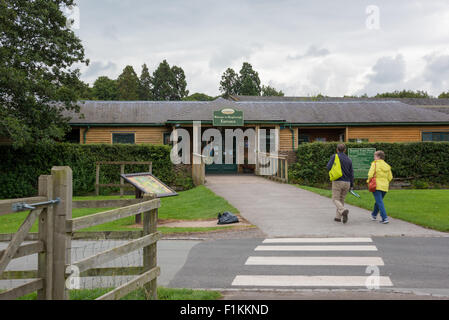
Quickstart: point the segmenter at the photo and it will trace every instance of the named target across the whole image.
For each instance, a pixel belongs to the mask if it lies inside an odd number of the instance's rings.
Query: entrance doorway
[[[210,156],[215,156],[215,153],[221,153],[222,157],[222,163],[220,164],[215,163],[205,166],[205,170],[206,174],[209,173],[219,174],[230,173],[238,173],[238,165],[236,159],[236,152],[237,148],[236,143],[236,137],[233,138],[232,148],[230,147],[226,150],[225,137],[225,128],[221,127],[217,128],[221,133],[221,139],[222,141],[218,143],[215,150],[211,150]],[[226,155],[232,156],[232,163],[226,163],[225,158],[226,160]]]

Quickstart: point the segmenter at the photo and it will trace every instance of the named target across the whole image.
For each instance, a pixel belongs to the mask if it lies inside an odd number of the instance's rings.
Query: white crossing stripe
[[[263,257],[253,256],[248,258],[245,264],[248,265],[291,265],[314,266],[382,266],[384,265],[382,258],[378,257]]]
[[[232,283],[233,286],[255,286],[298,287],[364,287],[370,282],[370,278],[367,276],[290,276],[268,275],[237,275]],[[393,286],[393,285],[389,277],[380,276],[378,284],[380,286]]]
[[[265,243],[350,243],[354,242],[358,243],[365,242],[372,242],[372,238],[274,238],[272,239],[266,239],[262,242]]]
[[[346,246],[342,245],[324,245],[304,246],[286,245],[281,246],[257,246],[254,251],[377,251],[377,247],[368,245],[350,245]]]

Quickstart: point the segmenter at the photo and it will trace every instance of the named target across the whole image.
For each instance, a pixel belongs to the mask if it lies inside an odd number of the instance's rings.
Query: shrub
[[[166,184],[176,187],[177,176],[173,169],[173,165],[170,159],[170,147],[161,145],[127,145],[123,144],[109,145],[83,145],[64,143],[56,143],[51,145],[29,146],[19,149],[14,149],[10,146],[0,146],[0,198],[17,198],[30,196],[36,194],[38,177],[44,174],[50,174],[52,166],[71,166],[73,173],[73,191],[75,195],[81,195],[95,191],[96,161],[152,161],[153,169],[153,174]],[[102,165],[100,173],[100,183],[119,183],[120,166],[114,165]],[[125,166],[125,173],[140,172],[148,172],[148,166],[139,166]],[[183,189],[192,188],[188,181],[188,177],[181,180]],[[107,194],[112,189],[101,188],[102,194]]]
[[[426,183],[419,182],[415,183],[415,187],[427,187],[430,185],[449,185],[449,142],[414,142],[412,143],[346,143],[347,148],[376,148],[376,150],[383,150],[386,155],[385,161],[392,167],[392,171],[394,178],[411,178],[412,185],[414,184],[413,180],[425,180]],[[335,153],[337,142],[333,143],[315,143],[308,143],[300,145],[297,152],[298,162],[290,166],[289,172],[289,176],[293,182],[316,186],[325,184],[329,184],[329,180],[326,165],[331,155]],[[365,185],[365,179],[358,179],[354,182],[359,186]]]

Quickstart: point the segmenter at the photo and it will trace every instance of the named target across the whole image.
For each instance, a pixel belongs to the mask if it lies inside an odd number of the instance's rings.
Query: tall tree
[[[70,129],[68,122],[69,118],[63,115],[64,110],[79,111],[79,106],[75,103],[80,99],[79,80],[80,74],[79,69],[72,67],[79,63],[88,65],[81,41],[70,28],[70,24],[62,11],[63,8],[74,5],[74,0],[21,1],[15,0],[0,0],[0,135],[8,137],[16,147],[29,143],[51,142],[55,139],[62,139]]]
[[[276,89],[268,85],[266,86],[263,85],[261,91],[262,92],[262,96],[284,96],[284,94],[282,91],[282,90],[277,91]]]
[[[152,86],[151,88],[152,82],[152,78],[149,72],[149,70],[146,64],[143,64],[142,69],[141,75],[139,81],[139,99],[144,101],[149,100],[153,100],[152,93]]]
[[[232,68],[228,68],[223,74],[221,78],[219,91],[223,93],[223,97],[227,98],[231,95],[238,95],[239,93],[239,78],[237,74]]]
[[[259,96],[261,92],[260,80],[257,72],[252,68],[251,64],[244,62],[240,71],[239,78],[239,84],[238,91],[240,95]]]
[[[116,100],[118,96],[118,90],[117,81],[111,79],[106,76],[100,76],[94,83],[92,90],[92,95],[94,100]]]
[[[186,90],[187,84],[184,72],[182,68],[175,66],[171,67],[165,59],[159,65],[157,69],[153,72],[152,83],[153,100],[180,100],[188,95],[188,90]]]
[[[139,92],[140,84],[139,79],[137,75],[132,66],[129,65],[124,68],[123,72],[119,76],[117,80],[118,95],[117,98],[119,100],[128,100],[130,101],[135,100],[139,100]]]
[[[189,92],[190,91],[186,90],[187,84],[185,74],[183,69],[177,66],[173,66],[171,69],[173,76],[174,81],[172,85],[172,89],[173,93],[172,92],[171,100],[181,100],[186,97],[187,97]]]
[[[152,82],[153,94],[153,98],[160,101],[169,100],[171,96],[172,92],[171,84],[175,82],[174,77],[170,67],[166,60],[163,60],[159,65],[157,69],[153,73]]]

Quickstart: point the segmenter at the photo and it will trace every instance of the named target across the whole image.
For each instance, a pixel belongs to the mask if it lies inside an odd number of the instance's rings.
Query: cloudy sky
[[[432,96],[449,90],[449,0],[374,0],[370,1],[358,0],[220,0],[78,0],[79,10],[79,20],[76,32],[83,42],[91,65],[82,69],[82,80],[91,83],[102,74],[116,79],[126,65],[132,65],[140,76],[142,63],[148,63],[151,73],[163,59],[184,69],[190,93],[201,92],[211,95],[218,95],[220,78],[226,68],[231,67],[238,72],[244,60],[251,63],[260,76],[262,83],[283,90],[287,96],[303,96],[321,94],[336,96],[366,93],[371,96],[379,92],[407,89],[428,91]]]

